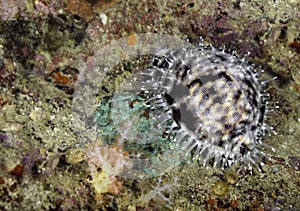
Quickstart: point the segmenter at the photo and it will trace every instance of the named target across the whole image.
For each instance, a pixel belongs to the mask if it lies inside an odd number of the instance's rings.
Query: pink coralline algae
[[[22,10],[24,10],[25,6],[25,1],[13,0],[0,0],[0,19],[5,21],[6,20],[12,20],[16,19],[16,15]]]

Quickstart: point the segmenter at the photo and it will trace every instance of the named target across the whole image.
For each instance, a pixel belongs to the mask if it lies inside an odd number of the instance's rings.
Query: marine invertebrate
[[[211,163],[215,166],[227,167],[238,161],[242,161],[250,167],[255,166],[259,169],[262,164],[261,158],[268,156],[260,149],[266,145],[261,139],[266,133],[275,132],[266,122],[266,117],[277,105],[268,101],[269,95],[265,89],[269,81],[260,82],[259,78],[260,70],[256,70],[254,66],[247,63],[245,59],[223,49],[219,49],[201,44],[198,46],[191,46],[178,48],[174,50],[163,49],[153,58],[152,67],[142,72],[143,82],[142,90],[148,98],[149,104],[157,114],[159,128],[164,128],[175,136],[174,140],[187,154],[192,153],[195,158],[201,158],[204,165]]]
[[[163,179],[163,175],[160,175],[157,180],[157,182],[155,185],[151,185],[152,187],[152,189],[143,194],[138,198],[138,202],[141,204],[145,204],[149,203],[151,199],[157,198],[161,199],[163,201],[168,202],[168,204],[173,204],[173,202],[169,198],[164,195],[164,193],[167,193],[173,191],[176,187],[179,188],[180,186],[180,182],[179,184],[178,178],[175,177],[173,181],[169,182],[165,182]]]
[[[102,194],[107,193],[118,194],[123,186],[117,177],[121,175],[125,170],[132,168],[132,164],[127,154],[120,149],[116,147],[102,146],[101,141],[99,141],[100,143],[92,145],[88,148],[87,156],[89,161],[89,168],[91,172],[92,179],[91,179],[90,183],[92,183],[95,189],[97,199],[100,201],[102,200]]]

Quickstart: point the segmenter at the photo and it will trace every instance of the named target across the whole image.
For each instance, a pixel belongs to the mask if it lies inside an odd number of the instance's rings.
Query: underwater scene
[[[200,0],[127,0],[0,0],[0,210],[37,210],[162,211],[300,211],[300,2],[296,0],[214,0],[210,1]]]

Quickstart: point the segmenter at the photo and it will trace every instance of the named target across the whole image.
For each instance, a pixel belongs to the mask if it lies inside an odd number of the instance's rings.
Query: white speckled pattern
[[[153,60],[153,66],[143,72],[144,78],[144,85],[142,90],[150,96],[148,100],[153,109],[159,111],[158,117],[160,122],[160,126],[168,129],[168,131],[176,135],[175,141],[188,153],[192,153],[195,158],[203,159],[204,164],[211,163],[215,166],[225,167],[230,166],[237,161],[241,161],[258,167],[262,165],[261,158],[266,155],[258,149],[262,143],[261,138],[264,133],[265,128],[269,128],[264,121],[264,114],[266,110],[266,103],[263,99],[262,87],[255,69],[244,60],[223,50],[216,49],[211,46],[200,45],[186,48],[185,47],[170,51],[162,50],[163,56],[156,56]]]

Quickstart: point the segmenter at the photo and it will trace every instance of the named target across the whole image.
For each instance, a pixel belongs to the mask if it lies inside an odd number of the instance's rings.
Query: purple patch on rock
[[[0,134],[0,142],[1,144],[6,145],[7,141],[9,138],[10,137],[6,134]]]

